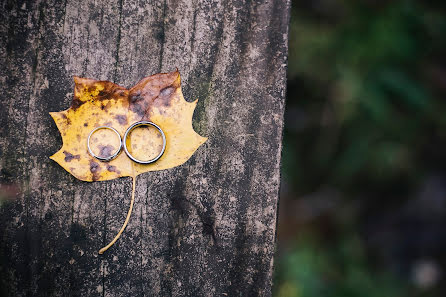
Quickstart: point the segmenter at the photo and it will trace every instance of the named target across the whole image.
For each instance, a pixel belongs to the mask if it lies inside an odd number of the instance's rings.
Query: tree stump
[[[0,206],[0,271],[2,296],[270,296],[273,272],[285,88],[289,0],[261,1],[140,1],[134,0],[50,1],[2,1],[0,27],[0,78],[2,87],[0,109],[0,190],[14,189],[15,199]],[[67,109],[73,99],[74,75],[112,81],[128,88],[144,77],[155,73],[173,71],[177,68],[182,76],[182,89],[186,100],[200,100],[194,115],[194,129],[209,140],[186,163],[173,169],[143,174],[138,177],[134,210],[128,226],[116,244],[103,255],[98,255],[98,250],[110,241],[120,228],[128,210],[131,188],[131,178],[91,183],[79,181],[48,157],[63,145],[58,131],[48,112]]]

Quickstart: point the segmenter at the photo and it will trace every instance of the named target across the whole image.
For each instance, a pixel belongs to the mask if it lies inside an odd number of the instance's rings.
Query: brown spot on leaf
[[[101,103],[101,110],[107,111],[111,106],[110,100],[109,102],[105,103],[107,104]]]
[[[136,113],[137,114],[139,115],[137,116],[143,117],[145,115],[146,111],[142,105],[138,104],[133,104],[130,106],[130,110]]]
[[[115,148],[111,145],[100,145],[98,146],[100,151],[99,152],[99,156],[103,158],[106,158],[111,156],[115,152]]]
[[[71,123],[71,119],[67,117],[68,116],[64,113],[62,113],[62,118],[66,120],[67,125],[70,125]]]
[[[80,100],[79,98],[75,97],[74,97],[72,101],[71,109],[76,110],[86,102]]]
[[[144,100],[144,97],[141,91],[142,90],[139,90],[137,91],[131,95],[130,94],[129,99],[130,103],[134,103],[140,101],[140,100]]]
[[[161,90],[159,96],[154,99],[154,104],[159,105],[157,106],[162,105],[165,107],[169,107],[173,98],[173,95],[175,91],[175,88],[173,87],[166,87]]]
[[[69,152],[65,151],[62,152],[66,155],[65,156],[64,161],[66,162],[70,162],[74,159],[80,160],[80,155],[74,155]]]
[[[125,115],[116,115],[115,118],[119,123],[121,125],[127,125],[128,121],[127,120],[127,116]]]
[[[117,167],[112,165],[107,165],[107,170],[111,172],[117,172],[115,173],[120,174],[120,172],[121,171],[117,170]]]
[[[92,180],[95,181],[99,179],[100,175],[100,165],[96,162],[94,160],[90,160],[90,171],[92,174]]]
[[[88,87],[88,92],[92,93],[92,92],[96,91],[97,87],[94,85],[92,85]]]
[[[169,96],[176,90],[172,87],[165,87],[167,88],[163,88],[160,92],[160,96]]]

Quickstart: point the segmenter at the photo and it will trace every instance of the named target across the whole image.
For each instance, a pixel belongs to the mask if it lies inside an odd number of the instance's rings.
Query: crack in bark
[[[162,63],[164,51],[165,35],[165,22],[167,6],[167,0],[164,0],[164,3],[162,17],[162,23],[160,35],[161,43],[160,49],[159,68],[159,72],[162,72]]]
[[[117,82],[117,75],[119,63],[119,53],[121,40],[122,22],[123,2],[123,0],[119,0],[119,18],[118,29],[116,45],[116,51],[115,58],[114,73],[113,78],[114,76],[114,82]]]

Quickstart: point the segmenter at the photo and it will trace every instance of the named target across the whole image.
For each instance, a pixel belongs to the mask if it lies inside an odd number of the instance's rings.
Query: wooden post
[[[5,296],[271,296],[279,182],[279,175],[284,104],[289,6],[289,0],[257,1],[144,1],[132,0],[50,1],[1,1],[0,34],[0,192],[17,186],[15,200],[0,206],[0,295]],[[77,180],[48,158],[61,147],[61,138],[48,112],[66,109],[73,98],[73,75],[113,81],[128,88],[145,76],[161,72],[174,71],[177,67],[181,73],[183,93],[187,100],[200,99],[194,117],[194,130],[209,139],[186,164],[172,169],[138,176],[134,211],[129,225],[118,242],[102,256],[97,251],[110,241],[120,228],[128,208],[131,188],[131,178],[123,178],[111,181],[90,183]]]

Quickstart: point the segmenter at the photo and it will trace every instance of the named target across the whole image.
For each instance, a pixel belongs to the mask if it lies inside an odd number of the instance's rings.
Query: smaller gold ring
[[[122,139],[118,131],[115,129],[111,127],[105,126],[101,126],[92,130],[89,135],[87,141],[87,146],[89,154],[95,158],[101,161],[107,162],[112,160],[118,156],[122,148]],[[95,154],[93,152],[90,146],[90,139],[93,133],[101,129],[107,129],[111,130],[118,136],[120,143],[120,145],[116,152],[110,156],[106,157],[102,157]]]

